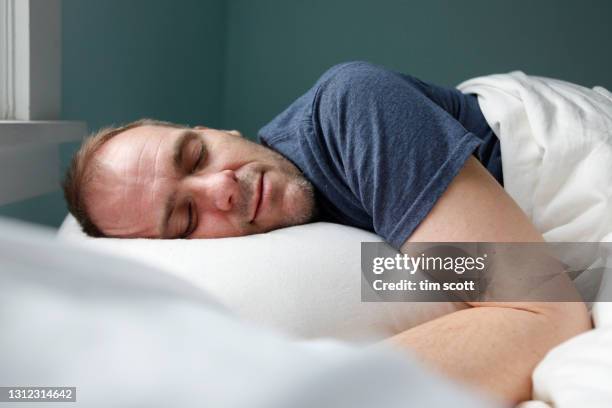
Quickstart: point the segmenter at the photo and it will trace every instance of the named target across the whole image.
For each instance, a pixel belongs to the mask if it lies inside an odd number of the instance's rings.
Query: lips
[[[253,193],[254,197],[253,213],[250,223],[254,222],[259,212],[261,206],[263,194],[263,185],[264,173],[262,173],[258,179]]]

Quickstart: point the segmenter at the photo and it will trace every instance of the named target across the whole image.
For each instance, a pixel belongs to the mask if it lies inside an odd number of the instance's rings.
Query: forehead
[[[96,154],[96,158],[99,163],[105,165],[115,165],[119,163],[125,166],[129,166],[134,163],[134,159],[150,159],[151,154],[159,154],[159,150],[173,145],[173,143],[186,129],[164,127],[160,126],[139,126],[120,133],[113,137],[101,146],[100,150]]]
[[[95,177],[91,184],[88,205],[93,220],[107,235],[124,236],[154,236],[158,234],[158,224],[163,212],[164,198],[169,194],[175,176],[172,164],[175,143],[188,129],[153,126],[140,126],[118,134],[106,142],[95,155]]]

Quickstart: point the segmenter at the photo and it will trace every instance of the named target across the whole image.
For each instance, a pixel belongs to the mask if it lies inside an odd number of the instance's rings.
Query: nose
[[[199,209],[210,209],[227,212],[232,210],[239,193],[239,187],[238,180],[234,171],[229,169],[206,175],[197,174],[187,180],[189,192],[196,202]]]

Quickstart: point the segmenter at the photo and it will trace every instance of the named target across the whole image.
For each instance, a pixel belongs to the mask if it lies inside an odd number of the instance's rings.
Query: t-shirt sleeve
[[[371,217],[374,231],[396,248],[400,248],[429,212],[480,142],[479,138],[465,129],[456,119],[426,96],[408,77],[368,63],[357,62],[335,66],[321,78],[312,107],[313,128],[319,138],[332,153],[338,173],[363,209]]]

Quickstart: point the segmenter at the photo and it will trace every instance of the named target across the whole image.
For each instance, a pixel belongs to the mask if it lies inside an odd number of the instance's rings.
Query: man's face
[[[104,143],[94,158],[94,176],[86,187],[85,198],[92,220],[106,235],[115,237],[196,238],[239,236],[269,231],[277,228],[305,223],[312,219],[314,208],[313,188],[294,165],[276,152],[243,138],[237,133],[204,128],[186,129],[161,126],[140,126],[122,132]]]

